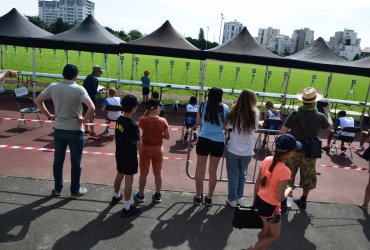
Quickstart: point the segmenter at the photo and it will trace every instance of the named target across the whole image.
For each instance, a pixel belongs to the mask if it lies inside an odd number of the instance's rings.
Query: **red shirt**
[[[156,117],[142,116],[139,120],[139,126],[142,130],[142,144],[145,146],[162,146],[163,142],[163,134],[167,129],[168,131],[168,124],[166,119],[158,116]]]

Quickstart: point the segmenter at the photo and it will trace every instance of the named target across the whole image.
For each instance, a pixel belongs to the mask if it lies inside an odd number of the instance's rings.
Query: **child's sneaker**
[[[87,189],[82,187],[79,187],[81,188],[77,191],[79,192],[73,193],[72,192],[70,198],[73,199],[75,199],[84,195],[87,193]]]
[[[136,202],[139,203],[143,203],[145,200],[144,196],[142,196],[138,193],[140,192],[135,192],[137,193],[134,193],[133,197]]]
[[[203,200],[203,195],[200,196],[202,197],[198,197],[194,196],[193,201],[194,205],[198,206],[202,204]]]
[[[124,208],[122,209],[121,216],[123,217],[127,217],[136,215],[140,213],[140,208],[139,210],[136,206],[130,205],[130,208],[128,210]]]
[[[157,192],[154,193],[156,194],[153,194],[152,198],[155,203],[161,203],[162,202],[161,197],[161,193]]]
[[[212,205],[212,198],[208,198],[206,195],[204,198],[204,203],[206,207],[211,207]]]
[[[92,133],[90,133],[90,138],[96,140],[100,140],[102,136],[97,134],[94,132]]]
[[[119,197],[117,197],[113,196],[111,201],[110,204],[112,206],[113,206],[119,203],[119,201],[121,201],[123,197],[122,193]]]

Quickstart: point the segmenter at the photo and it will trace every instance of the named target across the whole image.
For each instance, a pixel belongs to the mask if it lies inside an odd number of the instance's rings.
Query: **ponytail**
[[[263,187],[265,186],[267,182],[267,178],[270,178],[272,175],[273,170],[276,165],[280,160],[281,162],[281,157],[288,152],[284,152],[276,150],[275,151],[274,156],[271,164],[269,168],[266,172],[267,173],[262,173],[263,177],[261,180],[261,184],[260,182],[261,187]]]

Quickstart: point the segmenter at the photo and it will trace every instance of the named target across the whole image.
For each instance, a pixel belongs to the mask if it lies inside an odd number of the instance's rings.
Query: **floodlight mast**
[[[221,23],[220,27],[219,40],[219,44],[221,44],[221,35],[222,27],[222,23],[224,19],[223,13],[221,13]]]

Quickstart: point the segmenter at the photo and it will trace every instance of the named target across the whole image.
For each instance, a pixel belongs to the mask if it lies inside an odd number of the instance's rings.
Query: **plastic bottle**
[[[292,206],[293,202],[293,195],[291,191],[288,195],[287,200],[287,207],[291,208],[290,207]]]

